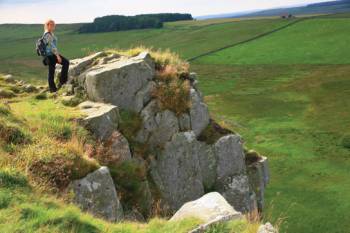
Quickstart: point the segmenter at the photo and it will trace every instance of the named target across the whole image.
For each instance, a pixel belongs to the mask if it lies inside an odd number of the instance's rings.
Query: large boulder
[[[160,190],[162,197],[172,210],[176,210],[184,203],[198,198],[204,194],[203,180],[202,179],[198,156],[198,145],[195,136],[193,132],[176,133],[172,138],[172,140],[166,143],[163,150],[161,150],[157,156],[156,160],[152,161],[151,168],[151,175],[158,189]]]
[[[207,194],[196,200],[189,202],[185,203],[172,217],[170,221],[182,220],[188,218],[195,218],[200,220],[206,223],[212,221],[225,217],[230,216],[231,219],[236,219],[242,217],[241,213],[237,212],[225,199],[223,196],[216,192],[212,192]]]
[[[190,116],[192,129],[196,135],[197,136],[199,136],[204,129],[208,126],[210,120],[209,111],[207,105],[203,102],[199,92],[192,88],[190,92],[191,97],[191,101]]]
[[[84,178],[79,180],[73,181],[71,186],[75,195],[74,198],[74,202],[84,211],[90,212],[92,214],[97,217],[100,217],[112,222],[119,221],[123,220],[123,210],[119,200],[117,194],[113,180],[107,167],[102,167],[94,172],[89,174]]]
[[[99,103],[88,101],[82,103],[78,106],[80,110],[86,117],[82,120],[84,125],[95,135],[97,139],[103,141],[108,140],[114,131],[117,130],[120,117],[118,107],[109,104]]]
[[[140,100],[144,101],[149,94],[145,92],[144,88],[148,86],[148,82],[154,78],[155,72],[154,64],[150,58],[149,54],[140,54],[139,56],[128,59],[121,59],[114,62],[94,67],[94,69],[88,70],[85,76],[85,85],[84,87],[90,100],[109,103],[116,105],[121,108],[132,111],[139,112],[144,106],[140,104]]]

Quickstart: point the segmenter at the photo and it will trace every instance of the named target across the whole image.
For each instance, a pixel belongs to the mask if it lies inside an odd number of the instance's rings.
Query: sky
[[[92,22],[94,18],[101,16],[118,14],[123,15],[131,15],[149,13],[165,13],[163,12],[191,13],[194,17],[196,16],[225,13],[230,13],[263,9],[301,5],[317,2],[324,2],[330,0],[174,0],[170,1],[160,0],[0,0],[0,24],[5,23],[42,23],[49,18],[55,19],[56,23],[65,23]]]

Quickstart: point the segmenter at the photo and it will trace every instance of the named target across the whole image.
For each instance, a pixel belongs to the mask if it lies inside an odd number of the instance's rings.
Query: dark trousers
[[[57,58],[55,55],[51,55],[47,57],[48,59],[48,70],[49,68],[48,75],[48,82],[50,91],[53,92],[57,91],[57,87],[56,87],[54,79],[55,75],[55,69],[57,62],[58,64]],[[59,80],[60,86],[61,86],[67,82],[68,78],[69,60],[68,60],[64,57],[60,55],[59,56],[61,57],[62,61],[61,65],[62,65],[61,77],[60,75]]]

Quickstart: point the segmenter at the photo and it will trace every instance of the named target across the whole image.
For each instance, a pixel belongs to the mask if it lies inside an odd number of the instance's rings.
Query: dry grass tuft
[[[153,90],[153,95],[158,101],[160,109],[164,110],[167,109],[172,111],[179,115],[188,111],[191,106],[190,97],[190,90],[191,86],[189,80],[183,79],[181,77],[184,73],[179,72],[177,68],[171,65],[168,65],[163,69],[157,72],[157,87]]]
[[[172,52],[168,49],[164,50],[144,47],[145,46],[136,46],[138,47],[133,47],[129,49],[124,50],[114,49],[106,49],[107,54],[108,53],[116,53],[122,55],[131,57],[139,55],[140,53],[145,51],[150,53],[151,57],[154,59],[157,71],[158,70],[160,70],[169,65],[175,66],[177,70],[183,72],[187,72],[189,67],[189,64],[180,58],[178,54]]]

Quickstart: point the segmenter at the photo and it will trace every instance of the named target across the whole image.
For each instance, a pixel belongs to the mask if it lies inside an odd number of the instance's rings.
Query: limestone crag
[[[172,211],[176,211],[185,203],[198,199],[206,193],[215,191],[221,194],[235,210],[242,212],[248,212],[258,208],[262,211],[263,203],[264,189],[269,179],[267,159],[263,158],[256,163],[246,165],[246,159],[241,137],[226,130],[218,130],[219,136],[209,142],[201,139],[211,126],[211,122],[208,109],[198,88],[198,81],[194,72],[188,75],[190,86],[189,92],[190,104],[188,109],[180,114],[168,109],[162,109],[153,93],[158,87],[157,66],[150,55],[146,51],[134,57],[128,57],[121,55],[102,52],[88,57],[72,61],[73,65],[70,71],[70,90],[74,95],[77,89],[83,90],[89,100],[79,106],[82,112],[88,116],[83,121],[87,128],[101,141],[110,141],[115,153],[123,155],[120,162],[138,159],[142,161],[148,169],[147,176],[144,181],[152,192],[147,192],[147,210],[151,209],[151,200],[159,199]],[[119,111],[127,111],[139,115],[141,126],[127,139],[121,134]],[[140,146],[147,149],[147,154],[140,155]],[[115,134],[120,135],[114,139]]]

